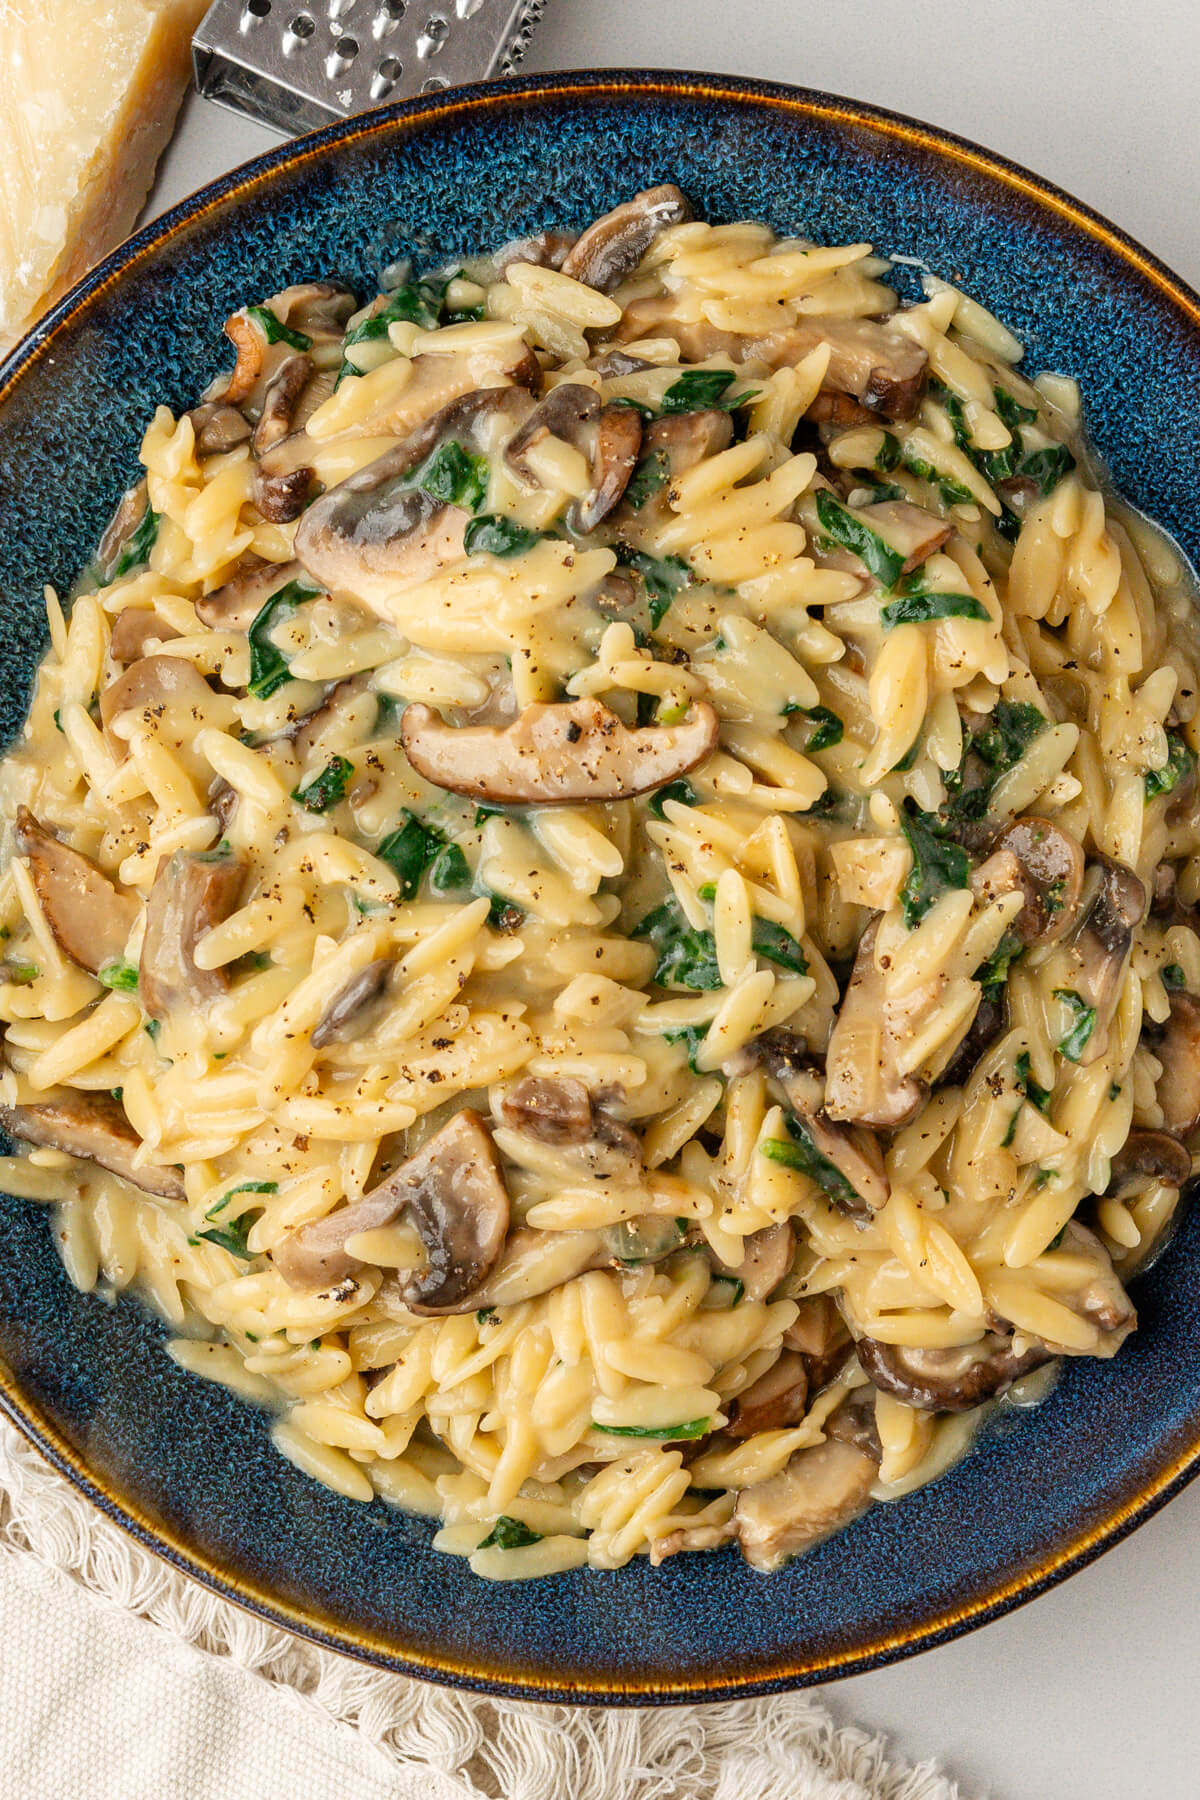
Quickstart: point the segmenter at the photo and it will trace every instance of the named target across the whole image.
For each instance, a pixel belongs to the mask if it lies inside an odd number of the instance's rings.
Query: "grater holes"
[[[433,75],[424,80],[420,88],[421,93],[433,93],[442,91],[448,88],[450,84],[447,79],[439,75]]]
[[[371,24],[372,33],[377,40],[385,37],[395,30],[405,16],[408,6],[408,0],[379,0]]]
[[[304,47],[315,31],[315,21],[308,12],[298,12],[292,17],[287,26],[284,38],[284,53],[292,53]]]
[[[330,21],[334,24],[352,11],[357,3],[357,0],[327,0],[327,10]]]
[[[272,0],[244,0],[242,11],[241,28],[245,30],[270,14]]]
[[[369,92],[372,100],[379,101],[385,98],[403,73],[403,65],[399,58],[392,56],[387,56],[380,61],[371,79]]]
[[[331,80],[336,79],[348,69],[357,55],[359,47],[357,39],[347,34],[337,39],[325,59],[326,73]]]
[[[436,55],[442,50],[449,35],[449,24],[443,15],[434,13],[427,19],[417,43],[417,52],[419,57],[426,59]]]

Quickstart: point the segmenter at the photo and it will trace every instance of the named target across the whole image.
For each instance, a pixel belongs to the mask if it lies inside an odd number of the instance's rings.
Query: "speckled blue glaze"
[[[333,273],[372,293],[380,268],[405,253],[433,262],[550,225],[583,224],[634,189],[671,178],[712,218],[760,217],[778,229],[918,256],[990,305],[1027,342],[1031,367],[1065,369],[1082,378],[1091,430],[1123,490],[1200,558],[1196,416],[1200,399],[1200,301],[1153,259],[1066,197],[981,151],[894,117],[816,95],[716,77],[617,75],[539,78],[390,109],[258,160],[174,211],[107,260],[0,369],[0,734],[17,730],[43,637],[41,583],[70,586],[136,466],[137,443],[156,403],[182,408],[230,357],[219,330],[228,311],[298,278]],[[0,1198],[0,1403],[73,1479],[142,1540],[232,1598],[352,1655],[447,1682],[527,1697],[642,1703],[770,1690],[864,1667],[924,1647],[1020,1602],[1115,1541],[1194,1473],[1200,1453],[1200,1226],[1193,1215],[1137,1293],[1143,1327],[1112,1364],[1072,1365],[1046,1406],[928,1489],[881,1510],[770,1579],[725,1552],[505,1588],[475,1581],[464,1563],[431,1552],[429,1523],[339,1500],[274,1454],[262,1415],[173,1367],[161,1350],[163,1327],[136,1305],[76,1294],[61,1271],[44,1209]]]

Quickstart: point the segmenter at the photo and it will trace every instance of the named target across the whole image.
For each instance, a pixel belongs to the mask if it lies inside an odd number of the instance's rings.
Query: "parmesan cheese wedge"
[[[129,233],[148,193],[158,158],[169,137],[190,71],[190,37],[206,8],[207,0],[0,0],[0,118],[3,122],[4,152],[0,159],[0,355],[98,259]]]

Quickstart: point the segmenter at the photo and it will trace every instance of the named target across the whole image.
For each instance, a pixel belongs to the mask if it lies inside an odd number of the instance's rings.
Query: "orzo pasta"
[[[1067,381],[1024,377],[1015,340],[986,311],[939,280],[903,309],[869,245],[822,248],[751,222],[709,226],[664,186],[571,236],[552,232],[467,265],[401,281],[368,305],[328,282],[291,287],[228,320],[237,364],[191,412],[155,414],[132,488],[67,610],[48,592],[50,638],[24,734],[3,763],[2,1120],[26,1150],[3,1165],[8,1189],[53,1204],[64,1264],[79,1287],[137,1291],[175,1327],[174,1360],[271,1410],[280,1453],[343,1494],[440,1516],[437,1545],[497,1579],[736,1544],[764,1570],[943,1471],[1007,1391],[1035,1399],[1061,1356],[1113,1356],[1136,1322],[1123,1282],[1161,1242],[1189,1175],[1200,1109],[1196,649],[1187,576],[1167,544],[1102,489]]]

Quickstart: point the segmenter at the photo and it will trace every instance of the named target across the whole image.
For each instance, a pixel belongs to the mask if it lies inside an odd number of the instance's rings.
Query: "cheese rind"
[[[8,141],[0,163],[0,355],[91,266],[130,231],[149,191],[157,160],[170,135],[189,74],[190,37],[207,6],[204,0],[7,0],[0,0],[0,114]]]

